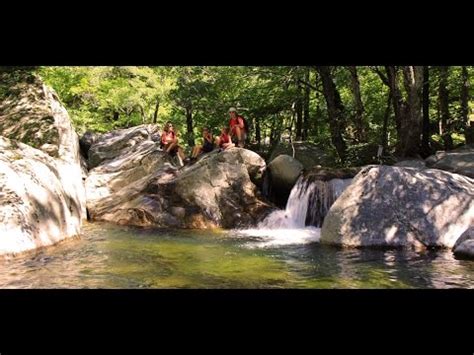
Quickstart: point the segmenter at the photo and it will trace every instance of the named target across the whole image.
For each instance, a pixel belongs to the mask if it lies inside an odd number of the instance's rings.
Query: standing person
[[[220,149],[225,150],[231,148],[235,146],[232,142],[231,138],[229,134],[229,127],[223,127],[221,131],[221,135],[216,139],[216,144]]]
[[[214,149],[214,145],[213,136],[212,134],[207,127],[204,127],[202,132],[203,136],[203,144],[201,145],[197,145],[197,146],[193,148],[193,153],[192,151],[191,159],[195,160],[201,153],[206,153],[210,152]]]
[[[244,147],[247,134],[247,130],[244,118],[238,114],[236,108],[232,107],[229,110],[230,119],[229,124],[231,136],[236,143],[238,147]]]
[[[167,153],[171,155],[177,154],[180,166],[184,166],[183,161],[185,159],[185,155],[183,150],[178,144],[178,139],[174,131],[174,128],[171,122],[167,122],[164,127],[163,132],[161,136],[161,142],[160,147]]]

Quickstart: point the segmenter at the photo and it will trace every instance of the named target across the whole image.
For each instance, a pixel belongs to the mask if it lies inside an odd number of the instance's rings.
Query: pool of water
[[[296,244],[292,244],[291,231],[271,237],[226,231],[166,230],[144,229],[95,223],[85,225],[82,237],[31,253],[0,260],[0,288],[7,288],[474,288],[474,262],[455,259],[450,251],[443,251],[419,253],[398,250],[394,251],[341,249],[322,245],[316,242],[319,236],[310,231],[294,239]]]

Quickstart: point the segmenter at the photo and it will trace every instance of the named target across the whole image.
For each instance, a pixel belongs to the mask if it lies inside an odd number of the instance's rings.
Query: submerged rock
[[[464,176],[434,169],[421,170],[410,168],[383,166],[370,166],[363,168],[332,206],[324,221],[321,233],[321,241],[325,243],[357,247],[365,246],[423,248],[430,247],[446,247],[451,248],[464,230],[474,223],[474,180]]]
[[[173,165],[171,157],[159,149],[158,144],[152,139],[155,134],[156,127],[148,126],[139,126],[104,135],[91,147],[89,158],[94,168],[90,170],[86,183],[88,209],[92,219],[130,225],[190,228],[203,228],[220,227],[231,228],[255,223],[270,207],[260,199],[254,182],[258,181],[265,166],[264,160],[253,152],[238,147],[222,152],[214,151],[204,156],[194,164],[180,169]]]

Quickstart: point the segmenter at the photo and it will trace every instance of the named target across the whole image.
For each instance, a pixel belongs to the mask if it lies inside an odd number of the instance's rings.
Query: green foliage
[[[295,98],[310,84],[308,141],[323,146],[330,154],[335,153],[330,134],[327,107],[319,76],[315,67],[291,67],[287,66],[261,67],[225,66],[161,67],[110,67],[42,67],[37,70],[45,81],[54,88],[70,113],[74,124],[79,133],[89,130],[100,132],[147,123],[157,122],[161,126],[170,119],[177,126],[182,145],[186,146],[190,137],[200,141],[202,127],[209,127],[215,135],[219,134],[221,127],[228,124],[228,108],[235,105],[251,126],[250,139],[253,144],[257,143],[256,129],[260,127],[261,150],[269,149],[271,142],[295,140]],[[367,142],[356,142],[354,133],[357,128],[354,123],[356,109],[351,84],[351,77],[347,67],[332,67],[333,79],[344,106],[344,130],[342,134],[348,145],[347,165],[356,165],[373,162],[374,149],[380,144],[384,118],[387,108],[388,88],[372,67],[357,67],[361,95],[364,108],[363,121],[368,130]],[[460,91],[461,87],[461,67],[450,67],[448,80],[449,104],[454,139],[456,144],[463,143],[464,123],[461,119]],[[436,135],[436,126],[439,120],[438,101],[439,68],[430,67],[430,117],[432,125],[432,133]],[[393,108],[389,107],[388,144],[391,153],[397,141]],[[402,95],[406,98],[403,76],[399,74],[399,85]],[[192,132],[187,132],[186,115],[192,116]],[[309,83],[301,83],[301,79],[309,72]],[[472,82],[474,69],[469,66],[468,71]],[[470,86],[470,98],[474,97],[474,86]],[[0,96],[8,90],[0,86]],[[380,71],[384,72],[384,67],[379,66]],[[474,108],[472,100],[469,107]]]
[[[173,78],[168,75],[170,68],[164,67],[153,68],[149,67],[42,67],[40,73],[45,81],[54,88],[69,111],[76,129],[80,132],[87,130],[103,132],[118,128],[127,127],[152,122],[157,102],[160,102],[158,116],[164,115],[162,120],[166,119],[170,111],[168,96],[173,84]]]

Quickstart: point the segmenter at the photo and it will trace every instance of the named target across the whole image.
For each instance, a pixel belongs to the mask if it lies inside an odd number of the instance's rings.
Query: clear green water
[[[258,248],[252,247],[256,239],[238,237],[229,232],[222,232],[143,229],[102,224],[86,224],[83,238],[68,241],[36,252],[0,261],[0,288],[7,288],[454,288],[474,288],[474,261],[455,260],[450,251],[419,254],[405,251],[359,250],[345,250],[321,245],[316,243]]]

